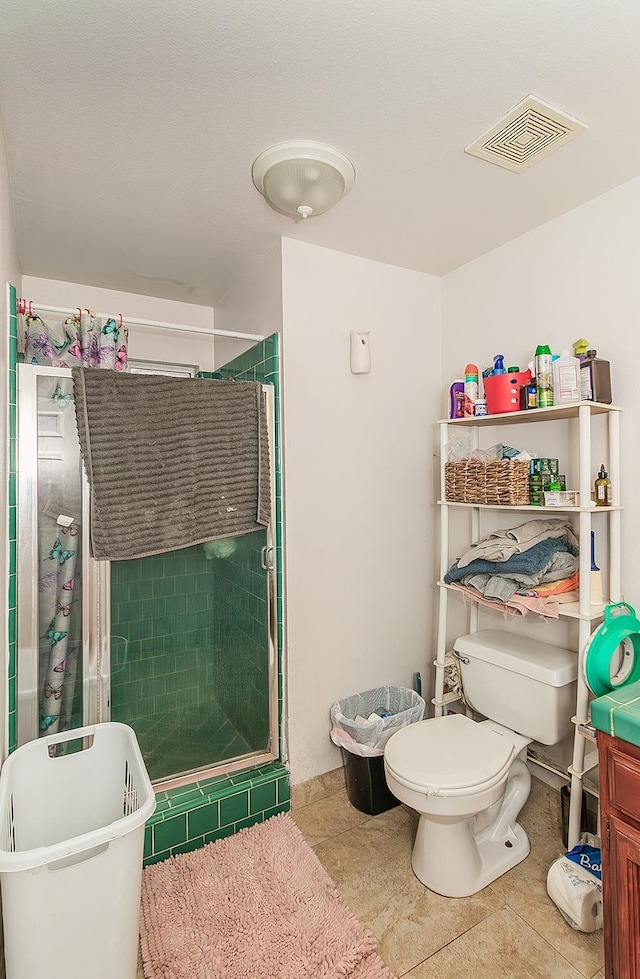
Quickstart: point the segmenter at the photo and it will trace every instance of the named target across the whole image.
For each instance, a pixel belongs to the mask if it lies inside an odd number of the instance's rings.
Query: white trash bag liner
[[[384,686],[362,692],[333,703],[330,710],[332,725],[331,738],[334,743],[353,754],[365,757],[383,756],[385,746],[392,735],[405,726],[423,719],[426,706],[424,699],[412,689],[396,686]]]

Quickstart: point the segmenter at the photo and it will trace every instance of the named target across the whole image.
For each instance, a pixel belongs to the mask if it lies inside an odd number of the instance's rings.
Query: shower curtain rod
[[[131,326],[147,328],[161,328],[185,333],[200,334],[213,337],[223,337],[235,339],[259,341],[264,340],[264,335],[226,331],[166,322],[127,317],[122,318],[122,314],[118,314],[121,322]],[[35,308],[41,311],[72,315],[79,315],[85,307],[66,308],[41,304],[36,302],[20,299],[18,303],[19,312],[25,314],[28,310],[31,314]],[[91,312],[96,316],[103,318],[107,318],[113,314]]]

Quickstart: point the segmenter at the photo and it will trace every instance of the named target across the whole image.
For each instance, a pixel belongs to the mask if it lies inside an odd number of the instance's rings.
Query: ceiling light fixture
[[[252,169],[253,182],[258,190],[273,208],[293,218],[305,218],[326,212],[343,198],[351,188],[355,180],[355,170],[350,160],[339,151],[327,145],[311,141],[291,141],[275,145],[261,153],[254,162]]]

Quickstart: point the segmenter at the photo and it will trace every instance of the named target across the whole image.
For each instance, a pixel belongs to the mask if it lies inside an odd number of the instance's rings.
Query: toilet
[[[526,762],[527,746],[533,741],[553,745],[572,734],[572,716],[576,699],[577,653],[498,630],[484,630],[458,638],[453,647],[460,664],[465,699],[471,708],[488,719],[477,721],[458,712],[412,724],[394,734],[385,747],[384,764],[387,785],[395,797],[420,814],[412,856],[412,868],[418,879],[430,889],[447,897],[471,896],[526,858],[530,849],[528,837],[516,820],[530,792],[531,777]]]

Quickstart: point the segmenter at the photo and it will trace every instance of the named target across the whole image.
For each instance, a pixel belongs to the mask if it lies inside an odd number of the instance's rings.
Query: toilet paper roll
[[[626,603],[622,602],[607,606],[604,613],[604,621],[593,634],[585,649],[583,660],[584,675],[588,686],[596,696],[601,696],[610,692],[614,689],[640,679],[640,623],[633,608]]]
[[[602,884],[597,878],[571,861],[563,857],[555,861],[549,869],[547,880],[547,889],[549,896],[559,908],[563,916],[574,929],[589,933],[603,927],[602,900]]]

